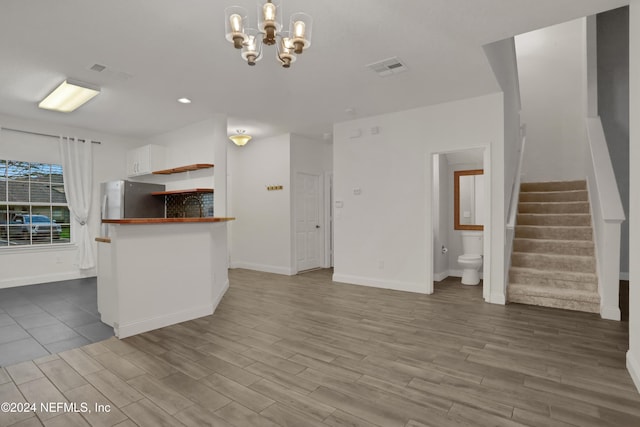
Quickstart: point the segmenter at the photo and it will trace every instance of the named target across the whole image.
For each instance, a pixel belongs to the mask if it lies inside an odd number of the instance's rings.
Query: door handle
[[[318,229],[320,228],[320,225],[316,225],[315,228]]]

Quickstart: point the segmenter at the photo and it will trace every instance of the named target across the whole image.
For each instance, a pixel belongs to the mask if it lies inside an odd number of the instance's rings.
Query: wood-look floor
[[[112,339],[0,370],[0,402],[72,402],[89,404],[90,413],[0,413],[0,424],[26,426],[183,426],[380,426],[384,427],[459,426],[640,426],[640,398],[624,366],[628,339],[626,323],[600,320],[598,315],[514,304],[502,307],[481,302],[481,287],[465,287],[451,280],[436,284],[436,293],[430,296],[332,283],[328,270],[290,277],[234,269],[231,273],[231,287],[214,315],[122,340]],[[94,411],[95,403],[112,407],[109,413]]]

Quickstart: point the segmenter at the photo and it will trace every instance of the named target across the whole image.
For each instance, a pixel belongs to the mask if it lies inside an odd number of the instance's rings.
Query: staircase
[[[509,302],[544,306],[596,313],[600,312],[600,300],[596,272],[596,263],[586,181],[521,183],[517,220],[507,296]]]

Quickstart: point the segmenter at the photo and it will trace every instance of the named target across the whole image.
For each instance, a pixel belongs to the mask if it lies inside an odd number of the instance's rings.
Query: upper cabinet
[[[131,177],[150,174],[157,170],[165,169],[165,147],[150,144],[128,151],[127,154],[127,175]]]

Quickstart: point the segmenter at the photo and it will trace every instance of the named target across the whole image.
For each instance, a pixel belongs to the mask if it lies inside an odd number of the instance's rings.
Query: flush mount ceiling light
[[[183,97],[176,100],[180,103],[185,104],[190,104],[192,102],[189,98]]]
[[[238,146],[243,146],[247,144],[252,138],[252,136],[245,134],[245,130],[242,130],[238,129],[236,134],[229,136],[229,139],[233,142]]]
[[[71,79],[67,79],[62,83],[44,99],[38,105],[40,108],[63,112],[71,112],[79,107],[100,93],[100,88],[89,84],[77,81]]]
[[[262,58],[262,45],[276,45],[276,57],[281,63],[284,68],[289,68],[296,59],[296,55],[302,54],[311,44],[312,17],[302,12],[291,14],[288,31],[282,31],[281,0],[258,0],[258,17],[257,28],[248,28],[247,11],[241,6],[230,6],[225,9],[225,21],[226,39],[233,44],[236,49],[241,49],[241,56],[251,67]]]

